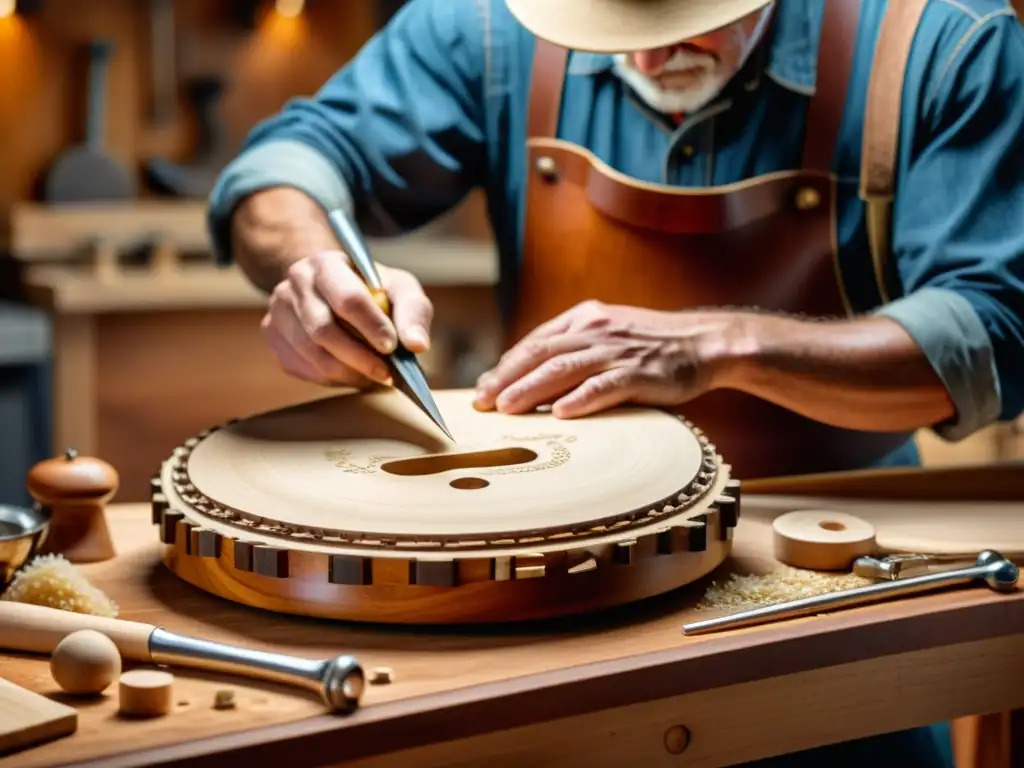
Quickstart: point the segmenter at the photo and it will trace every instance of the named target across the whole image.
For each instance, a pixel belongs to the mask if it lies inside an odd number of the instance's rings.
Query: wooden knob
[[[97,458],[79,456],[74,449],[69,449],[64,455],[39,462],[28,472],[26,489],[40,506],[50,510],[52,518],[42,552],[60,554],[73,563],[102,561],[112,558],[115,552],[105,517],[105,505],[119,489],[119,475],[111,465]]]
[[[27,490],[35,500],[45,507],[60,504],[103,504],[114,496],[119,486],[119,475],[111,465],[97,458],[79,456],[74,449],[69,449],[64,455],[39,462],[28,472]]]

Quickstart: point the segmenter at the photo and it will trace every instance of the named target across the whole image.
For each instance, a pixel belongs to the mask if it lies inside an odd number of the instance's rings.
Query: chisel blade
[[[399,344],[398,348],[388,359],[394,381],[395,388],[402,392],[423,410],[426,414],[445,434],[448,438],[454,442],[454,438],[444,421],[433,397],[424,373],[414,355]]]

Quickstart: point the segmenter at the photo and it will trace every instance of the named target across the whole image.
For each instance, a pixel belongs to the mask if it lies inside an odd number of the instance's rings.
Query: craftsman
[[[243,152],[224,170],[211,197],[210,229],[221,264],[235,263],[271,298],[262,331],[281,366],[293,376],[333,386],[387,380],[379,357],[334,321],[339,316],[384,354],[399,340],[416,353],[428,349],[432,308],[415,276],[396,269],[383,269],[393,305],[393,325],[373,304],[325,224],[324,208],[345,210],[369,236],[410,232],[455,207],[474,187],[485,190],[501,262],[500,306],[510,334],[510,350],[478,383],[477,407],[519,414],[547,402],[559,417],[579,417],[626,401],[678,407],[711,435],[740,478],[919,462],[912,434],[921,427],[954,441],[1022,411],[1024,372],[1024,32],[1007,0],[934,0],[902,26],[917,33],[908,57],[897,54],[886,66],[907,67],[894,110],[868,109],[868,84],[887,5],[880,0],[661,0],[413,0],[311,98],[296,99],[254,129]],[[937,728],[904,732],[765,762],[772,765],[950,765],[948,732]],[[873,226],[859,188],[866,113],[882,134],[899,120],[890,226]]]

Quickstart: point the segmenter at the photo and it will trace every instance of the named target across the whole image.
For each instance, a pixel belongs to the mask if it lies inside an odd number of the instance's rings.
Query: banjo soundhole
[[[661,410],[628,406],[585,419],[559,420],[544,412],[515,416],[475,411],[468,389],[434,393],[457,442],[443,438],[420,411],[398,392],[377,390],[330,397],[230,422],[186,441],[165,461],[154,483],[153,517],[165,546],[164,563],[186,581],[223,597],[267,609],[329,618],[407,623],[445,623],[509,621],[589,611],[676,589],[710,572],[727,557],[739,511],[739,486],[707,437],[682,418]]]

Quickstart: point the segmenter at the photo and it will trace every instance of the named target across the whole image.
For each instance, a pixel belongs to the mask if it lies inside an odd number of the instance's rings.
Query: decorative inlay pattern
[[[648,525],[670,517],[674,526],[701,527],[704,521],[684,519],[687,510],[698,507],[715,484],[722,461],[714,444],[686,419],[677,416],[697,438],[701,447],[702,461],[696,476],[688,482],[681,482],[682,490],[649,506],[590,521],[584,526],[568,529],[564,527],[518,531],[513,536],[485,537],[453,534],[427,536],[415,534],[383,535],[373,532],[288,524],[249,513],[219,502],[198,490],[189,476],[188,465],[192,450],[206,437],[221,427],[216,427],[188,440],[175,450],[171,459],[170,476],[174,491],[193,513],[236,528],[241,532],[254,531],[264,535],[314,543],[323,546],[372,549],[384,547],[469,551],[592,538]],[[496,475],[542,470],[562,464],[570,458],[570,449],[565,445],[574,442],[574,436],[543,434],[528,436],[504,436],[504,440],[512,442],[544,441],[551,452],[550,458],[543,462],[478,470],[473,474]],[[377,472],[381,463],[394,457],[369,457],[365,464],[353,460],[349,451],[339,449],[327,456],[344,471],[365,474]]]

